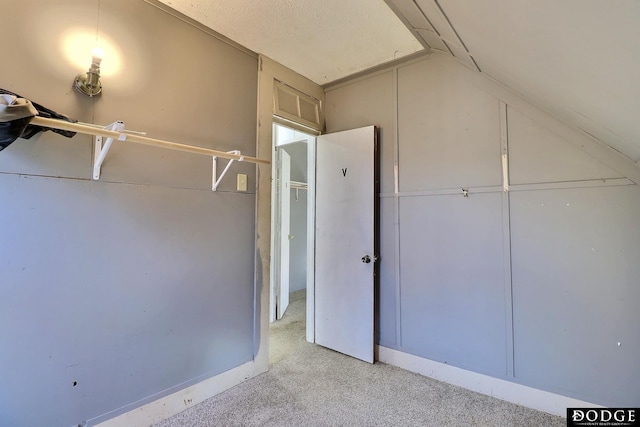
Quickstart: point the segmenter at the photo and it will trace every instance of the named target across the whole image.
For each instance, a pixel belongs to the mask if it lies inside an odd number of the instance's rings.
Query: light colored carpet
[[[271,326],[270,349],[270,371],[233,388],[156,425],[155,427],[258,426],[492,426],[514,427],[519,426],[566,426],[566,419],[526,408],[431,379],[382,363],[370,365],[305,341],[305,301],[303,293],[295,294],[284,318]]]

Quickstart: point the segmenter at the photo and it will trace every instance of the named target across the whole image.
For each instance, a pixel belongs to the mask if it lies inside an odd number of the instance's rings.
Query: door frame
[[[315,275],[314,267],[315,247],[315,157],[316,137],[307,131],[304,138],[294,138],[276,146],[277,134],[276,124],[295,131],[288,123],[283,124],[278,118],[274,118],[273,128],[274,144],[272,155],[272,182],[271,186],[272,204],[271,217],[272,221],[271,236],[271,266],[269,318],[270,323],[277,320],[277,311],[276,307],[279,273],[281,263],[279,245],[281,244],[280,227],[281,196],[277,194],[278,169],[280,165],[279,148],[292,144],[303,143],[307,145],[307,157],[306,161],[307,169],[307,204],[306,209],[307,221],[306,238],[307,236],[306,255],[307,263],[306,272],[307,306],[311,304],[311,308],[307,307],[306,332],[308,342],[314,342],[314,324],[309,318],[309,313],[312,317],[314,313],[313,295],[309,298],[309,289],[313,294]]]
[[[254,359],[258,373],[268,371],[269,343],[269,316],[271,269],[271,165],[257,164],[256,211],[256,245],[254,275],[254,344],[253,349]],[[324,104],[324,89],[319,85],[261,54],[258,59],[258,70],[257,141],[256,156],[262,158],[271,158],[273,149],[273,126],[274,86],[277,82],[281,82],[319,100],[322,108]],[[313,298],[307,297],[307,308],[313,304]],[[324,123],[321,107],[320,124]],[[313,295],[308,286],[307,293]],[[306,132],[313,133],[314,129],[310,129]],[[315,156],[315,144],[312,151]],[[309,330],[307,330],[307,339],[309,339]],[[316,133],[320,133],[321,129],[317,129]]]

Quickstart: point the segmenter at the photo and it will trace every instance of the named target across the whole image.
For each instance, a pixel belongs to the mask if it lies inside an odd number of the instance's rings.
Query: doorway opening
[[[306,330],[306,340],[370,363],[374,362],[374,309],[378,258],[377,229],[378,207],[377,128],[372,126],[327,134],[316,137],[278,124],[273,129],[271,253],[270,343],[269,356],[276,354],[277,341],[271,332],[280,328],[277,319],[285,318],[292,290],[308,290],[300,306],[306,310],[297,323],[299,328],[293,340],[302,346]],[[306,241],[296,246],[291,243],[296,240],[294,220],[296,201],[306,212],[306,234],[298,235],[299,240],[306,236]],[[296,277],[296,262],[303,271],[306,265],[306,286],[292,285],[291,279]],[[300,166],[298,170],[303,175],[295,175],[292,157],[304,152],[298,158],[307,158],[306,167]],[[304,195],[307,203],[300,203]]]
[[[313,196],[315,136],[274,122],[273,127],[272,190],[271,255],[270,324],[270,364],[276,363],[295,349],[296,343],[303,341],[307,331],[306,326],[306,292],[309,281],[313,279],[313,257],[314,237],[313,226],[314,196]]]

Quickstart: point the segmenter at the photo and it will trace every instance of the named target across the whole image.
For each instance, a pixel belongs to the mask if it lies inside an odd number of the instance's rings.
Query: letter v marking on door
[[[344,177],[346,177],[347,172],[347,168],[343,168],[342,171]]]

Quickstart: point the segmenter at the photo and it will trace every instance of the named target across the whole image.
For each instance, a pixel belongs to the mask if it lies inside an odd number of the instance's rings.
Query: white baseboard
[[[555,415],[566,417],[566,409],[570,407],[592,407],[597,408],[602,406],[591,403],[541,390],[481,374],[466,370],[385,347],[378,346],[378,361],[385,363],[441,381],[506,401]]]
[[[265,368],[260,368],[258,363],[251,361],[228,371],[142,406],[96,425],[96,427],[146,427],[175,415],[244,381],[264,372]]]

